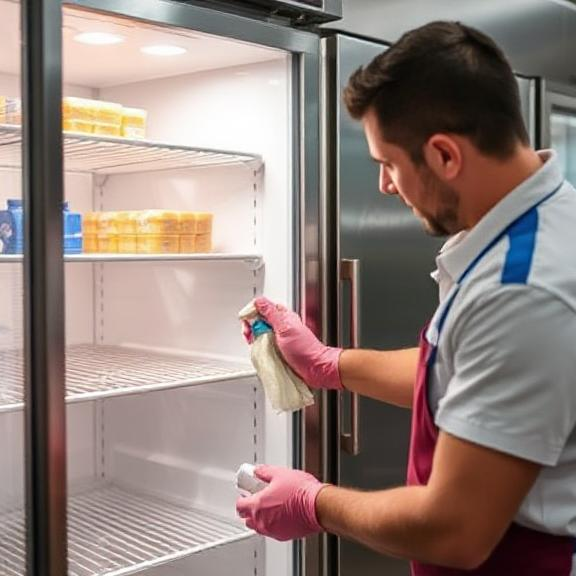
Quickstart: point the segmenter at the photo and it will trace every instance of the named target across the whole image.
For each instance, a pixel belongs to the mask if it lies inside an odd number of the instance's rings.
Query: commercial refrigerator
[[[378,187],[378,165],[371,160],[361,123],[350,118],[342,101],[342,92],[351,74],[388,48],[385,43],[326,29],[322,43],[323,79],[323,113],[322,146],[326,177],[323,181],[323,193],[326,199],[327,229],[325,249],[327,297],[325,303],[326,332],[333,344],[386,350],[417,346],[419,331],[432,315],[438,303],[437,285],[429,276],[435,267],[435,257],[443,241],[426,235],[411,210],[396,198],[380,194]],[[341,485],[367,490],[405,485],[410,429],[410,411],[373,400],[344,393],[331,399],[329,427],[335,432],[328,434],[326,464],[332,478]],[[328,542],[328,555],[335,574],[353,576],[360,573],[364,576],[408,576],[408,563],[378,554],[349,541],[332,538]],[[538,145],[539,131],[540,81],[534,78],[518,77],[522,111],[532,144]]]
[[[322,327],[322,225],[319,188],[319,36],[289,26],[293,19],[332,17],[338,12],[336,1],[269,2],[275,9],[258,11],[250,1],[249,10],[232,13],[231,3],[110,0],[77,0],[60,5],[59,0],[0,0],[0,95],[7,98],[0,124],[0,203],[24,198],[24,253],[1,253],[0,270],[3,296],[0,311],[0,575],[99,575],[103,574],[285,576],[304,572],[304,545],[265,540],[246,528],[235,512],[235,471],[243,461],[306,467],[304,446],[311,446],[302,415],[275,414],[267,404],[251,364],[236,313],[255,296],[264,294],[299,311],[309,326],[319,334]],[[180,252],[182,236],[169,249],[141,251],[137,235],[135,249],[122,251],[120,227],[97,237],[96,251],[63,255],[62,200],[76,213],[87,214],[156,210],[213,213],[212,251]],[[145,139],[100,123],[96,101],[147,111]],[[87,121],[62,127],[62,97],[89,100]],[[320,569],[320,559],[309,557],[310,572]],[[12,223],[22,222],[13,209]],[[323,411],[320,396],[315,411]]]

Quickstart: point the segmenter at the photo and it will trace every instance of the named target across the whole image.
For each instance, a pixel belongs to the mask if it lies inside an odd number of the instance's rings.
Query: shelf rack
[[[255,534],[238,522],[193,509],[180,507],[155,498],[134,494],[113,485],[105,485],[100,488],[69,498],[68,534],[69,540],[69,576],[126,576],[174,560],[180,559],[205,550],[251,537]],[[22,511],[18,511],[0,516],[0,566],[7,576],[25,576],[25,537]]]
[[[82,254],[68,254],[64,256],[64,261],[74,263],[138,262],[169,262],[180,261],[219,262],[241,262],[247,265],[252,269],[257,269],[261,267],[263,263],[263,258],[261,254],[245,253],[207,253],[203,254],[197,253],[187,254],[183,253],[167,254],[126,254],[84,253]],[[23,256],[18,254],[0,254],[0,264],[15,263],[23,262]]]
[[[237,152],[162,143],[143,140],[64,133],[64,148],[65,170],[71,172],[83,172],[106,175],[148,171],[168,170],[230,165],[247,165],[256,169],[262,164],[262,158],[257,155]],[[19,167],[21,163],[22,131],[20,126],[4,125],[0,123],[0,166]]]
[[[66,402],[72,403],[148,392],[239,379],[256,375],[251,365],[197,356],[185,356],[154,352],[141,349],[118,346],[83,344],[68,347],[66,355]],[[23,409],[23,356],[21,351],[0,351],[0,365],[3,371],[2,381],[0,385],[0,413]]]

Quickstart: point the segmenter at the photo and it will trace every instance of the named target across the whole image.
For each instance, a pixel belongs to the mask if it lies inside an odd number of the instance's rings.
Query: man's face
[[[425,229],[429,234],[436,236],[444,236],[453,234],[461,229],[458,223],[459,196],[455,190],[440,180],[425,163],[420,166],[415,164],[407,153],[400,147],[385,141],[381,134],[375,113],[371,109],[362,120],[371,156],[379,165],[380,169],[379,188],[382,193],[399,195],[404,202],[422,222]]]

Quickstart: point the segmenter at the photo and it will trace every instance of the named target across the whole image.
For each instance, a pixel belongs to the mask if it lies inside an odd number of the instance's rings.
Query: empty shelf
[[[181,169],[239,164],[257,167],[262,164],[261,157],[257,155],[204,148],[175,145],[141,140],[64,133],[64,162],[66,171],[105,174],[115,174],[148,171]],[[22,133],[19,126],[0,125],[0,165],[15,167],[21,166]]]
[[[67,348],[66,359],[66,401],[70,403],[124,395],[141,393],[235,379],[253,376],[255,372],[251,365],[207,358],[199,356],[180,356],[118,346],[100,345],[76,345]],[[0,412],[15,411],[23,408],[23,357],[21,351],[0,351],[0,366],[3,376],[0,385]]]
[[[247,538],[255,534],[240,523],[197,510],[176,506],[158,499],[135,494],[111,485],[69,498],[68,523],[69,576],[92,576],[101,575],[114,576],[127,575],[199,552]],[[0,558],[6,574],[12,576],[24,576],[25,559],[23,514],[19,511],[0,516]]]

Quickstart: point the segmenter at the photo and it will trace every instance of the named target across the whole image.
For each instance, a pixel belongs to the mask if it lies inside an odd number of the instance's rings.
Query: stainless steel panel
[[[390,0],[383,1],[366,0],[343,0],[343,19],[335,25],[340,31],[361,35],[387,42],[394,42],[406,31],[435,20],[457,20],[480,29],[495,39],[506,53],[516,72],[529,76],[539,76],[569,85],[575,85],[574,60],[576,32],[576,4],[569,0],[467,0]]]
[[[536,105],[537,95],[537,82],[535,79],[523,77],[517,77],[523,119],[532,145],[536,147],[540,144],[538,142],[537,119],[536,115],[537,111]]]
[[[332,201],[335,231],[331,237],[336,246],[328,250],[331,260],[356,259],[360,260],[360,348],[389,349],[416,346],[420,329],[433,312],[437,301],[436,286],[428,274],[434,267],[434,258],[440,242],[427,236],[410,211],[396,198],[382,195],[378,190],[378,167],[370,158],[361,124],[350,119],[341,102],[341,92],[352,72],[359,66],[367,63],[384,49],[384,45],[340,35],[324,40],[327,92],[327,118],[325,122],[327,163],[332,169],[333,177],[328,177],[326,194]],[[409,442],[410,412],[368,399],[360,398],[360,454],[354,457],[340,452],[339,482],[343,485],[367,489],[380,489],[404,484]],[[341,576],[382,576],[406,576],[409,571],[407,563],[370,552],[351,542],[341,541],[340,546]],[[344,288],[332,295],[331,312],[348,309],[348,294]],[[349,334],[347,315],[342,313],[339,323],[330,323],[331,333]],[[334,286],[337,278],[336,273],[333,277]]]

